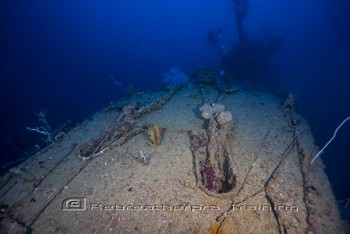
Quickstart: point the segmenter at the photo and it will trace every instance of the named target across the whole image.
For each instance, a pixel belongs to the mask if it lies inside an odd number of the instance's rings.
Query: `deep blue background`
[[[1,110],[0,135],[1,144],[0,153],[3,163],[25,156],[25,152],[30,153],[34,145],[39,143],[41,136],[24,128],[38,126],[36,114],[43,108],[47,111],[47,119],[54,129],[68,120],[79,122],[112,101],[123,97],[120,88],[108,77],[113,74],[124,87],[129,83],[143,90],[157,90],[162,88],[161,73],[166,71],[172,66],[177,66],[185,72],[193,71],[199,66],[211,66],[220,68],[221,54],[206,42],[207,31],[212,28],[223,28],[222,41],[227,46],[238,41],[236,31],[233,4],[231,0],[154,0],[150,1],[132,0],[107,0],[103,1],[83,0],[37,1],[15,0],[1,0],[0,5],[0,80],[0,106]],[[344,118],[350,115],[350,0],[329,1],[325,0],[250,0],[250,13],[244,22],[249,38],[259,37],[265,27],[273,28],[274,35],[284,37],[282,47],[275,53],[272,64],[277,72],[278,82],[278,89],[267,81],[261,85],[279,96],[288,92],[297,93],[299,112],[308,119],[318,145],[323,146],[332,135],[335,128]],[[337,137],[322,156],[329,176],[338,199],[350,198],[350,178],[349,174],[350,158],[349,144],[350,134],[350,122],[339,131]]]

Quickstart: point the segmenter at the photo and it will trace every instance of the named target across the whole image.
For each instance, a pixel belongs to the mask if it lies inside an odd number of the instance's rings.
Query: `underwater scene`
[[[350,1],[305,0],[154,0],[150,1],[130,0],[71,0],[49,1],[1,0],[0,5],[0,199],[0,233],[220,233],[335,234],[350,233],[350,149]]]

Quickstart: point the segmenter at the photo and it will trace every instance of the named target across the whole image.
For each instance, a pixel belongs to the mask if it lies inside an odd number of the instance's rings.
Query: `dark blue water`
[[[0,152],[2,165],[31,154],[37,145],[44,146],[41,135],[25,129],[39,125],[37,115],[44,108],[47,112],[47,119],[53,130],[68,120],[72,120],[71,127],[110,103],[123,97],[120,87],[111,79],[111,75],[125,88],[129,83],[141,90],[159,90],[164,88],[161,75],[174,65],[186,72],[194,71],[198,66],[211,66],[220,69],[222,56],[218,49],[207,43],[208,29],[223,29],[219,41],[227,47],[238,42],[233,1],[229,0],[216,1],[212,0],[157,0],[147,1],[125,0],[112,1],[72,0],[51,1],[1,0],[0,5],[0,106],[1,110],[0,125]],[[250,0],[249,14],[242,23],[249,39],[259,39],[267,29],[274,36],[283,38],[282,44],[272,55],[270,80],[267,75],[259,81],[247,79],[239,82],[261,88],[282,97],[289,92],[296,94],[299,111],[310,123],[317,145],[322,146],[328,141],[337,125],[350,114],[350,2],[346,0],[331,1],[321,0],[268,1]],[[350,178],[349,174],[350,158],[349,142],[350,136],[350,122],[340,130],[336,139],[326,150],[322,157],[338,200],[350,198]],[[7,169],[1,168],[2,173]]]

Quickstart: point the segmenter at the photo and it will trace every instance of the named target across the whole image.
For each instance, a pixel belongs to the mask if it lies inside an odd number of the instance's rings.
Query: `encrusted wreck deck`
[[[2,206],[1,213],[1,232],[66,233],[104,233],[109,231],[113,233],[161,233],[345,233],[328,179],[324,172],[324,166],[319,158],[311,167],[308,160],[317,152],[310,129],[306,121],[290,108],[282,106],[280,100],[268,94],[252,92],[221,95],[210,87],[187,86],[181,89],[152,94],[143,93],[96,113],[93,118],[82,123],[67,133],[63,139],[39,152],[2,178],[0,192]],[[206,119],[199,109],[206,103],[221,103],[232,116],[232,124],[225,128],[217,123],[219,113],[214,112]]]

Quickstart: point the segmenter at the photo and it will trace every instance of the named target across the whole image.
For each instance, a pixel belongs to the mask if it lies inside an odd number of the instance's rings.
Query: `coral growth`
[[[232,120],[232,115],[230,111],[225,111],[225,107],[223,104],[217,103],[210,105],[206,103],[199,109],[203,118],[208,119],[215,118],[220,128],[229,129],[231,129],[233,125]]]
[[[225,106],[221,104],[217,103],[210,105],[206,103],[199,109],[201,113],[203,118],[208,119],[210,119],[212,117],[216,117],[217,115],[225,110]]]
[[[197,149],[201,147],[205,147],[206,146],[208,142],[208,138],[206,134],[203,132],[199,132],[197,133],[192,133],[192,139],[191,144],[194,149]]]
[[[196,133],[192,133],[191,140],[191,150],[194,156],[195,172],[197,184],[201,190],[211,196],[216,196],[219,194],[223,196],[234,193],[237,187],[237,173],[235,163],[232,159],[230,145],[227,139],[227,134],[231,133],[230,137],[234,138],[231,132],[232,128],[232,114],[228,111],[224,111],[224,105],[216,103],[212,105],[206,104],[200,108],[203,117],[209,120],[207,126],[206,133],[200,132]],[[230,127],[229,129],[225,127]]]
[[[232,120],[232,116],[231,112],[227,111],[224,111],[220,113],[217,117],[217,121],[219,125],[220,129],[221,128],[229,129],[232,128],[233,123]]]
[[[211,192],[215,192],[217,191],[216,182],[216,177],[214,168],[212,165],[210,160],[207,160],[204,164],[202,170],[203,176],[205,180],[205,187]]]
[[[165,130],[165,128],[161,127],[155,125],[153,128],[149,129],[148,133],[150,140],[151,141],[147,142],[148,145],[154,147],[152,146],[160,145],[163,134]]]
[[[208,127],[207,129],[207,133],[209,140],[207,147],[208,155],[209,153],[208,157],[213,163],[215,160],[216,155],[218,155],[219,144],[218,139],[219,135],[217,123],[214,118],[211,118],[209,121]]]

